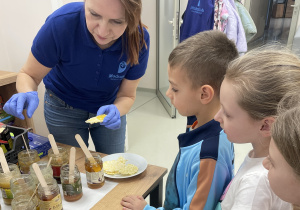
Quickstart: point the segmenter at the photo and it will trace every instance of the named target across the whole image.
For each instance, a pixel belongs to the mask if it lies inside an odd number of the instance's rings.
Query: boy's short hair
[[[186,71],[187,76],[191,83],[192,88],[196,88],[205,85],[210,85],[214,90],[216,95],[219,96],[220,88],[222,82],[229,62],[233,60],[238,57],[238,52],[234,42],[228,39],[226,35],[222,32],[215,30],[201,32],[185,40],[178,45],[171,53],[168,60],[170,68],[174,67],[182,69],[180,70]]]

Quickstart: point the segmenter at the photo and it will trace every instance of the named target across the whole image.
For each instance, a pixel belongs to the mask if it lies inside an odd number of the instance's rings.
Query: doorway
[[[171,104],[171,100],[166,96],[166,92],[169,87],[168,75],[167,71],[168,63],[168,57],[172,50],[178,45],[179,39],[179,10],[180,0],[157,0],[156,4],[157,6],[157,67],[157,86],[156,91],[159,99],[169,114],[171,118],[176,118],[176,111],[175,107]]]
[[[171,118],[176,118],[176,109],[171,103],[170,99],[166,96],[166,92],[169,87],[168,75],[167,71],[168,63],[168,59],[169,55],[174,48],[179,44],[179,30],[182,23],[182,14],[185,10],[187,5],[188,0],[157,0],[156,3],[157,7],[156,12],[157,10],[157,83],[156,92],[159,99],[169,114]]]
[[[267,44],[276,42],[291,49],[296,31],[298,27],[299,5],[300,0],[270,0],[266,1],[256,0],[245,0],[245,6],[248,10],[252,18],[256,25],[257,29],[257,33],[255,37],[248,43],[248,50]]]

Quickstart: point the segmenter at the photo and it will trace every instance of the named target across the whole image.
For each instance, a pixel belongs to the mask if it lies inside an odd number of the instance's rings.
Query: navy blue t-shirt
[[[134,80],[138,79],[144,75],[146,70],[149,54],[149,34],[144,27],[144,38],[148,48],[143,47],[139,55],[139,64],[131,66],[126,64],[127,58],[126,50],[122,49],[122,39],[126,40],[125,32],[111,47],[103,50],[97,46],[87,28],[86,24],[84,6],[84,2],[73,2],[65,5],[57,10],[48,17],[45,23],[41,28],[34,40],[31,50],[35,58],[43,65],[52,69],[43,80],[46,87],[54,92],[60,98],[71,106],[85,110],[92,113],[96,113],[101,106],[113,103],[115,99],[123,78],[130,80]]]
[[[180,28],[180,42],[198,33],[204,31],[211,30],[213,29],[214,19],[214,0],[189,0],[185,12],[184,11],[183,23]]]

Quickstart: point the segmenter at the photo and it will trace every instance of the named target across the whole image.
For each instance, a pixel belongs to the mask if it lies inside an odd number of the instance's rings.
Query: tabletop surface
[[[122,198],[127,195],[141,195],[144,197],[148,195],[159,183],[167,172],[167,169],[162,167],[148,164],[146,170],[142,173],[136,176],[124,179],[114,179],[106,178],[106,180],[110,180],[118,183],[119,184],[115,187],[97,203],[91,209],[97,210],[106,209],[104,210],[113,209],[122,209],[122,206],[120,204]],[[85,156],[81,148],[76,148],[76,164],[80,172],[85,173],[84,162],[85,164]],[[57,145],[67,148],[69,150],[71,146],[63,144],[57,143]],[[107,156],[101,152],[100,155],[102,157]],[[49,158],[46,156],[41,159],[46,160]]]

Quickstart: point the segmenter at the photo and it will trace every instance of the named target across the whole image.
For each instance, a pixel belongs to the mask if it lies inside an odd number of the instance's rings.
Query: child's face
[[[271,188],[277,196],[283,200],[293,204],[300,205],[300,180],[296,176],[291,166],[287,163],[282,155],[278,149],[273,139],[271,139],[269,150],[269,156],[263,161],[263,165],[268,171],[268,177]]]
[[[217,114],[215,115],[214,119],[219,122],[224,131],[227,135],[228,140],[235,143],[252,143],[256,139],[258,139],[259,131],[261,125],[259,121],[252,119],[245,110],[240,107],[237,102],[238,100],[237,95],[232,86],[231,82],[225,78],[222,83],[220,91],[220,99],[221,107]]]
[[[197,110],[199,110],[199,101],[197,101],[197,90],[192,88],[188,78],[187,77],[185,72],[179,68],[172,68],[171,70],[169,64],[168,66],[169,87],[168,89],[166,93],[166,94],[171,100],[171,102],[181,115],[186,116],[192,116],[197,114]]]

